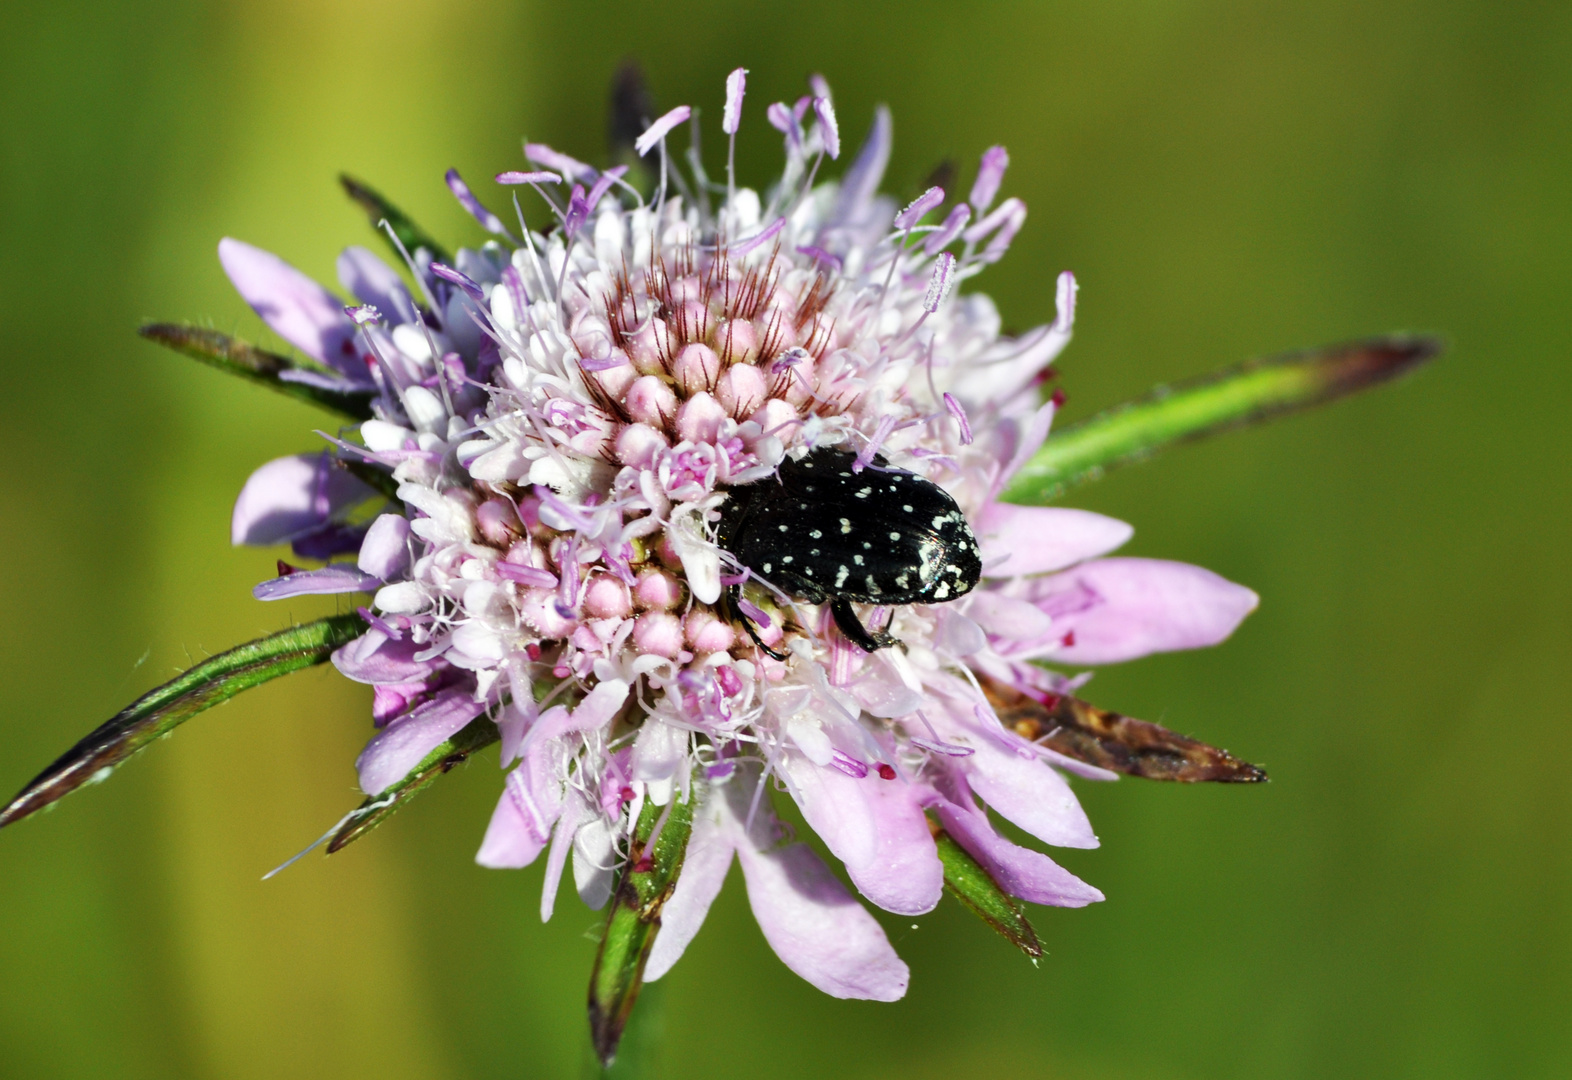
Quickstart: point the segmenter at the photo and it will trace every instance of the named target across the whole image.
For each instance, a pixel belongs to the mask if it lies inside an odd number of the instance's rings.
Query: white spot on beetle
[[[843,518],[842,517],[839,521],[841,527],[840,531],[843,536],[852,532],[852,527],[849,519]]]

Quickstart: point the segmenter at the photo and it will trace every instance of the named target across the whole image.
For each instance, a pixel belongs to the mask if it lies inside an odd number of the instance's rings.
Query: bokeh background
[[[328,282],[337,250],[368,239],[365,221],[334,187],[340,168],[368,178],[442,237],[480,240],[440,183],[450,164],[475,180],[519,164],[522,134],[601,161],[607,81],[624,55],[642,60],[660,107],[693,102],[717,127],[723,74],[740,63],[752,69],[740,160],[745,177],[765,179],[779,152],[761,110],[826,73],[852,142],[881,101],[896,115],[890,190],[910,197],[936,163],[1006,143],[1031,219],[1006,261],[981,279],[1018,329],[1051,318],[1053,273],[1073,267],[1083,284],[1076,341],[1060,363],[1073,418],[1164,381],[1264,353],[1401,328],[1445,332],[1451,353],[1419,377],[1334,408],[1168,455],[1069,500],[1136,523],[1131,552],[1203,563],[1260,591],[1263,607],[1225,647],[1106,669],[1088,691],[1095,701],[1209,739],[1269,767],[1272,784],[1243,790],[1080,784],[1105,846],[1062,860],[1109,895],[1104,905],[1035,916],[1051,953],[1036,969],[950,901],[926,918],[886,922],[915,977],[899,1005],[833,1002],[786,972],[755,931],[735,872],[706,929],[648,1009],[652,1075],[707,1077],[1559,1077],[1572,1075],[1572,728],[1568,306],[1572,279],[1572,6],[1502,0],[1001,2],[618,4],[391,0],[59,1],[0,9],[0,686],[0,787],[5,795],[122,704],[197,658],[332,606],[264,607],[248,596],[274,554],[228,547],[228,506],[252,467],[310,446],[321,416],[138,341],[141,319],[191,317],[254,338],[261,326],[223,281],[213,246],[226,233],[272,249]],[[597,918],[565,896],[550,926],[536,916],[541,871],[484,872],[471,862],[499,787],[494,751],[450,777],[363,843],[258,881],[357,802],[351,761],[369,729],[365,691],[320,669],[256,691],[198,720],[99,787],[0,835],[0,1077],[471,1078],[587,1075],[583,999]]]

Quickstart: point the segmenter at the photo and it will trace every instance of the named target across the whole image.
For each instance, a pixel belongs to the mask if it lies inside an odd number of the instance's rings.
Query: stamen
[[[722,120],[722,132],[733,137],[739,129],[746,84],[747,69],[739,67],[729,74],[726,81],[726,98]]]
[[[826,151],[831,159],[838,159],[840,151],[840,141],[837,121],[832,103],[826,95],[813,98],[813,107],[818,118]]]
[[[642,158],[673,129],[687,120],[691,114],[691,107],[684,105],[671,110],[653,122],[635,142],[635,152]]]
[[[506,238],[515,243],[518,242],[506,228],[501,219],[480,203],[456,169],[449,169],[446,175],[446,183],[458,201],[487,231]]]
[[[963,445],[970,445],[973,440],[973,436],[966,413],[960,403],[950,394],[947,392],[943,394],[943,401],[946,408],[957,421],[960,427],[961,435],[961,441]]]
[[[554,172],[546,171],[505,171],[495,175],[495,181],[500,184],[507,185],[514,185],[544,183],[563,183],[563,178]]]
[[[930,279],[930,283],[923,304],[925,314],[931,314],[937,311],[950,290],[953,280],[953,272],[956,260],[953,254],[944,251],[937,259]]]
[[[914,227],[926,214],[944,201],[945,193],[941,187],[930,187],[895,216],[893,224],[895,228],[904,232]]]
[[[481,286],[471,278],[459,271],[440,263],[433,262],[430,266],[433,275],[458,286],[467,294],[478,301],[485,301],[485,293]]]
[[[1009,155],[1003,146],[995,145],[983,153],[978,174],[968,200],[979,214],[986,212],[996,195],[1009,162]]]

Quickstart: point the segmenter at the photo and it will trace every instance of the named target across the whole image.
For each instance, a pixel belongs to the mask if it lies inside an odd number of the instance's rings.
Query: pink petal
[[[232,516],[232,544],[262,546],[285,542],[323,525],[339,513],[371,497],[372,490],[343,469],[334,468],[326,454],[303,454],[272,460],[251,474],[237,499]]]
[[[354,681],[373,685],[405,683],[421,680],[447,665],[440,657],[416,661],[414,655],[427,647],[408,639],[391,640],[381,633],[373,631],[343,646],[332,655],[332,662],[342,675]]]
[[[965,614],[990,635],[1015,640],[1035,640],[1047,634],[1053,625],[1052,619],[1031,602],[1004,595],[995,589],[986,586],[975,591],[967,602]]]
[[[436,698],[394,721],[371,739],[356,762],[362,790],[371,795],[377,795],[403,778],[436,747],[463,728],[484,710],[484,703],[474,701],[467,690],[453,690],[439,694]]]
[[[803,759],[786,766],[805,818],[845,867],[860,892],[879,907],[900,914],[915,915],[934,909],[943,891],[943,872],[926,818],[907,786],[900,779],[883,780],[875,770],[858,780],[836,769],[819,767]]]
[[[365,373],[355,341],[356,328],[339,299],[276,255],[232,238],[224,238],[217,249],[222,266],[239,293],[278,335],[314,359],[353,376]]]
[[[484,867],[501,869],[522,868],[531,864],[545,848],[546,839],[537,836],[512,792],[505,788],[498,802],[485,834],[482,845],[476,856],[476,862]]]
[[[969,740],[976,753],[961,760],[961,767],[973,789],[998,813],[1043,842],[1057,846],[1080,848],[1093,848],[1099,845],[1089,821],[1065,779],[1035,756],[1025,757],[1003,748],[986,736]]]
[[[890,945],[877,921],[862,907],[811,849],[800,843],[765,852],[744,841],[737,849],[752,910],[767,941],[786,966],[818,989],[834,997],[894,1001],[904,996],[909,980],[909,971]]]
[[[585,806],[576,794],[569,798],[555,829],[543,879],[540,913],[542,922],[548,922],[553,914],[555,899],[567,857],[578,829],[585,816]]]
[[[1123,545],[1133,533],[1133,528],[1124,522],[1089,511],[1052,507],[1032,507],[992,502],[982,513],[975,524],[981,544],[985,572],[991,576],[1017,576],[1058,570],[1107,553]]]
[[[401,577],[411,561],[408,540],[410,533],[409,521],[401,514],[383,514],[373,522],[362,542],[358,557],[358,565],[360,569],[385,581]]]
[[[1055,620],[1053,632],[1062,646],[1050,654],[1054,660],[1072,664],[1100,664],[1124,661],[1154,653],[1211,646],[1223,641],[1258,604],[1257,594],[1200,567],[1177,562],[1131,558],[1111,558],[1091,562],[1033,582],[1029,597]]]
[[[1044,854],[1017,845],[999,836],[988,821],[987,815],[974,805],[967,807],[944,801],[934,805],[941,823],[952,836],[987,869],[1005,892],[1028,902],[1061,907],[1079,907],[1105,899],[1103,894],[1060,867]]]
[[[379,579],[347,564],[335,564],[317,570],[299,571],[259,583],[253,589],[253,597],[264,602],[304,595],[322,595],[372,591],[381,584]]]
[[[672,968],[699,931],[713,902],[719,894],[732,861],[739,829],[735,828],[723,790],[715,790],[695,814],[693,828],[677,885],[661,913],[661,927],[646,964],[645,981],[655,981]]]
[[[399,275],[370,250],[359,246],[352,246],[345,249],[338,258],[336,266],[340,284],[363,303],[374,305],[383,317],[384,325],[396,325],[403,322],[405,312],[411,307],[407,299],[407,292]]]

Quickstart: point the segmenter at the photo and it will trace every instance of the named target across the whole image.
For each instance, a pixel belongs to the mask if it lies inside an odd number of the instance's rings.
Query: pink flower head
[[[333,656],[342,674],[376,687],[376,733],[357,762],[363,789],[382,794],[468,724],[496,724],[507,775],[477,858],[484,866],[520,867],[546,856],[546,916],[566,870],[591,907],[605,903],[641,807],[692,803],[694,830],[645,975],[656,979],[680,959],[736,858],[761,931],[788,967],[832,996],[899,999],[911,975],[862,901],[908,916],[933,909],[945,883],[934,832],[940,826],[1010,894],[1035,903],[1077,907],[1102,897],[1040,852],[998,835],[990,811],[1046,846],[1093,847],[1098,841],[1065,775],[1107,776],[1007,729],[981,688],[989,680],[1041,696],[1071,688],[1069,669],[1221,642],[1255,605],[1255,594],[1196,566],[1107,556],[1130,537],[1130,526],[1086,511],[1001,505],[996,494],[1045,440],[1056,406],[1038,395],[1039,378],[1071,338],[1076,283],[1061,275],[1054,323],[1008,339],[986,294],[953,291],[1003,255],[1027,216],[1018,198],[992,206],[1008,157],[990,149],[968,200],[914,241],[921,219],[945,200],[934,188],[904,210],[877,192],[891,144],[887,113],[840,179],[815,188],[817,169],[841,151],[827,86],[767,115],[786,136],[787,170],[766,194],[735,186],[717,208],[675,194],[644,204],[617,178],[534,143],[525,150],[545,171],[499,173],[501,183],[574,184],[571,196],[517,244],[454,172],[447,179],[458,200],[501,241],[417,266],[420,311],[393,272],[359,248],[339,263],[347,287],[386,318],[356,326],[340,300],[267,253],[227,240],[220,253],[240,292],[282,337],[347,380],[376,387],[375,414],[337,453],[281,459],[252,476],[235,507],[235,542],[269,544],[354,527],[357,561],[283,576],[258,588],[267,595],[367,590],[369,631]],[[782,462],[824,447],[844,450],[864,478],[902,469],[953,497],[980,544],[981,584],[952,601],[853,608],[905,646],[866,652],[839,633],[828,603],[784,589],[770,566],[742,566],[718,530],[728,501],[749,484],[774,484]],[[855,885],[855,894],[806,845],[788,842],[771,803],[789,797]],[[657,118],[636,142],[642,156],[692,115],[686,105]],[[372,492],[344,466],[383,473],[384,513],[350,517]],[[739,131],[745,71],[728,78],[723,131]],[[812,552],[820,533],[782,523],[784,551]]]

